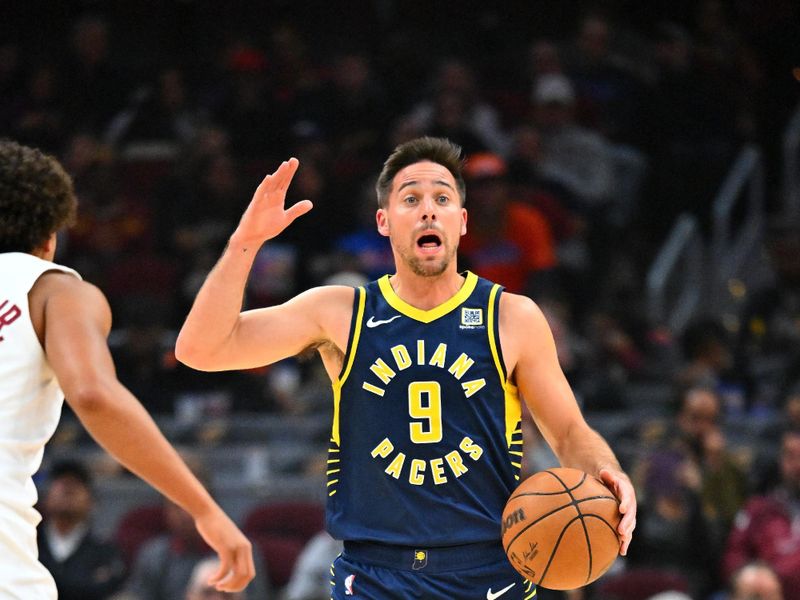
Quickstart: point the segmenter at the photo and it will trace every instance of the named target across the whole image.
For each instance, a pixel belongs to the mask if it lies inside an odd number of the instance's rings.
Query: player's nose
[[[436,208],[437,206],[432,197],[425,197],[421,203],[422,209],[422,220],[436,220]]]

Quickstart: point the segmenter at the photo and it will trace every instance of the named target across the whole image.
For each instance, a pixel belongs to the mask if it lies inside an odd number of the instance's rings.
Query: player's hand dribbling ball
[[[532,475],[520,484],[510,497],[503,512],[502,531],[502,543],[510,562],[524,577],[543,587],[556,590],[570,590],[587,585],[598,578],[610,568],[619,553],[620,543],[617,533],[620,516],[617,498],[600,480],[576,469],[564,468],[553,468]]]

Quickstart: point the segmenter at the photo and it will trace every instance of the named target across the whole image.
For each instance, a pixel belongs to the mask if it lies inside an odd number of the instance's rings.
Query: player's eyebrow
[[[407,181],[400,185],[398,192],[409,186],[414,186],[419,184],[419,181],[415,180],[410,180],[412,181]],[[455,191],[453,187],[447,182],[443,180],[433,180],[433,184],[443,186]]]

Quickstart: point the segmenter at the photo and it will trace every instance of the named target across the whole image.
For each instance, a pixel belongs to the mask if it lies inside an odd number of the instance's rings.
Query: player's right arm
[[[295,219],[313,208],[310,200],[303,200],[285,210],[286,192],[299,163],[293,158],[283,163],[260,184],[222,256],[202,286],[180,332],[176,345],[176,357],[185,364],[198,370],[215,371],[258,367],[294,355],[311,346],[318,345],[339,337],[330,328],[346,313],[349,317],[354,293],[351,288],[332,286],[312,289],[281,305],[250,311],[241,312],[245,286],[256,254],[263,243],[279,234]]]
[[[141,404],[118,380],[106,339],[111,326],[111,312],[104,295],[95,287],[68,274],[51,272],[41,276],[29,294],[32,318],[48,359],[68,403],[87,430],[98,443],[128,469],[149,483],[192,515],[199,532],[219,556],[222,566],[211,583],[224,591],[237,591],[244,588],[255,573],[250,543],[211,497],[163,435]]]

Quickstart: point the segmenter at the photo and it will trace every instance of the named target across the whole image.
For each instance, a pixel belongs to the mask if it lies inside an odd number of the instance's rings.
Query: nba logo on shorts
[[[355,575],[353,574],[348,576],[345,580],[345,595],[354,596],[353,585],[355,579]]]

